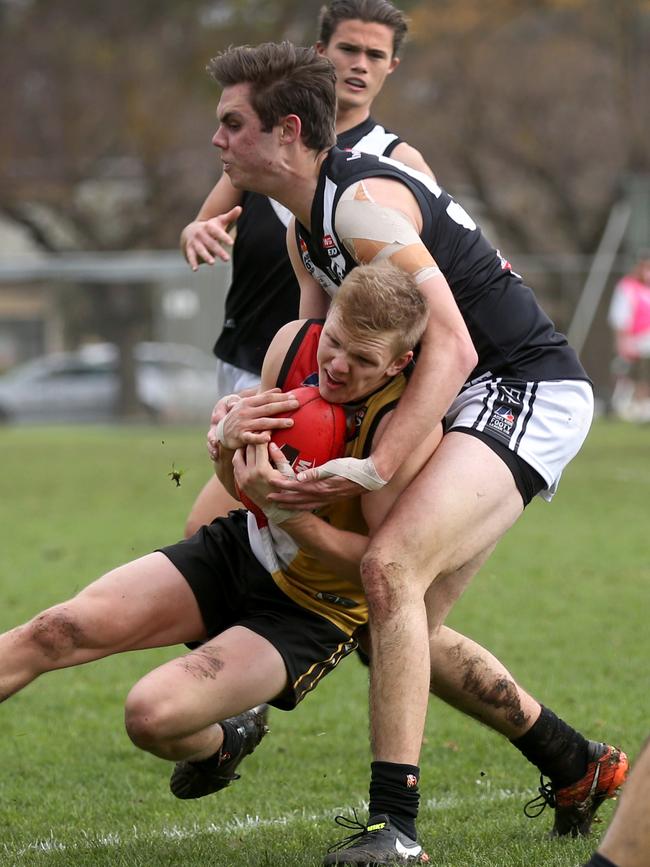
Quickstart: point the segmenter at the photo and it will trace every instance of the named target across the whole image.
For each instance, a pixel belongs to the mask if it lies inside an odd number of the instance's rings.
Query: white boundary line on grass
[[[203,826],[196,824],[186,827],[179,826],[143,831],[134,826],[128,835],[112,832],[97,836],[83,829],[79,833],[84,840],[72,843],[65,843],[56,839],[53,830],[48,838],[33,841],[19,848],[3,844],[0,851],[9,857],[18,858],[31,852],[83,852],[103,846],[106,850],[139,841],[164,840],[183,840],[204,834],[216,834],[243,833],[267,827],[288,825],[297,820],[316,822],[331,820],[340,813],[352,814],[354,809],[358,811],[367,810],[367,801],[360,804],[310,814],[296,810],[281,816],[266,818],[247,815],[243,819],[235,818],[221,824],[209,822]],[[459,798],[455,797],[433,798],[424,801],[421,806],[431,810],[456,809],[482,802],[494,802],[526,797],[531,790],[516,790],[499,789],[482,792],[477,798]],[[482,781],[477,780],[477,785],[483,785]]]

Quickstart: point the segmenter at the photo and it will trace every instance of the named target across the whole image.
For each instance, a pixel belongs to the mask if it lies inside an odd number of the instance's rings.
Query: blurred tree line
[[[204,70],[210,57],[229,45],[287,38],[303,44],[314,42],[319,0],[56,0],[0,0],[0,111],[0,210],[24,226],[45,250],[111,250],[172,248],[219,174],[219,157],[210,144],[219,92]],[[411,18],[411,33],[399,68],[376,103],[374,115],[423,152],[442,185],[459,198],[475,200],[492,238],[508,255],[592,253],[628,173],[650,173],[650,0],[428,0],[400,5]],[[146,315],[146,294],[118,287],[111,293],[89,289],[84,302],[98,309],[107,329],[119,332]]]

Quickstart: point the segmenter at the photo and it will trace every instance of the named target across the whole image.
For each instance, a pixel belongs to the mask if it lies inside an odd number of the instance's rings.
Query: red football
[[[295,473],[323,464],[329,460],[344,456],[347,435],[346,414],[342,406],[330,403],[321,397],[318,388],[306,386],[290,390],[299,402],[299,407],[291,413],[279,414],[275,417],[291,417],[294,422],[292,427],[272,432],[272,441],[280,447]],[[241,494],[241,501],[247,508],[255,510],[254,505]]]

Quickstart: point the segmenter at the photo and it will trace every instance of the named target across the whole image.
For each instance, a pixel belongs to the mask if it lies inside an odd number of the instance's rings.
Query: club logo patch
[[[523,408],[525,391],[522,387],[501,383],[497,386],[498,392],[490,416],[484,428],[490,431],[499,439],[508,444]]]

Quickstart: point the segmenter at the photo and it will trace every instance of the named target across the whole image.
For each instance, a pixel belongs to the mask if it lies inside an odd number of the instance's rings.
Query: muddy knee
[[[76,650],[86,645],[86,637],[80,622],[71,610],[62,606],[57,606],[42,613],[25,625],[24,630],[25,639],[46,658],[52,662],[58,662]]]
[[[399,563],[386,560],[380,556],[366,556],[361,563],[361,575],[365,593],[371,615],[375,621],[385,618],[397,610],[408,590],[408,584],[404,567]]]

